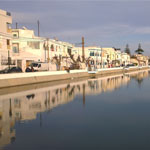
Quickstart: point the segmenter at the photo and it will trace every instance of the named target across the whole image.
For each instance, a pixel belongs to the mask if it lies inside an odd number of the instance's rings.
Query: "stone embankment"
[[[138,70],[146,70],[150,68],[148,67],[132,67],[124,69],[125,68],[119,67],[121,68],[113,68],[99,69],[97,73],[96,74],[92,74],[90,73],[86,70],[70,70],[70,72],[64,71],[54,71],[40,72],[22,73],[5,74],[1,74],[0,77],[0,88],[4,88],[9,87],[26,85],[39,83],[57,81],[62,80],[66,80],[70,79],[87,77],[98,76],[104,76],[116,74],[125,73]]]

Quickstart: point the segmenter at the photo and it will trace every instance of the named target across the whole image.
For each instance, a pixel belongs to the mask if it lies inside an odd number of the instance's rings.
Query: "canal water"
[[[18,89],[16,90],[8,90],[1,92],[0,99],[0,150],[149,150],[150,148],[150,71],[141,71],[132,73],[99,78],[94,78],[75,81],[73,80],[69,82],[49,86],[31,89],[26,87],[23,91]]]

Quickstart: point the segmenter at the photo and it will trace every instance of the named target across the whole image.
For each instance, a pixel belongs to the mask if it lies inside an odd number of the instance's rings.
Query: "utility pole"
[[[85,59],[84,46],[84,37],[82,37],[82,59],[83,63]]]
[[[40,36],[40,32],[39,25],[40,24],[39,20],[37,21],[38,27],[38,38]]]
[[[85,106],[85,84],[83,84],[83,106]]]
[[[18,23],[16,21],[16,29],[18,29]]]

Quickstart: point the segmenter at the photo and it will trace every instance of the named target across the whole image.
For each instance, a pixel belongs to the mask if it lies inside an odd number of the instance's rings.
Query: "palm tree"
[[[138,54],[141,54],[145,51],[141,48],[141,44],[139,43],[138,49],[134,51]]]

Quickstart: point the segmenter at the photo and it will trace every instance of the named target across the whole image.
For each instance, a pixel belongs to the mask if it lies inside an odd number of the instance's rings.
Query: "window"
[[[7,45],[10,45],[10,41],[11,40],[7,39]]]
[[[13,37],[16,38],[17,36],[17,34],[13,34]]]
[[[90,56],[94,56],[94,52],[90,52]]]
[[[52,43],[51,47],[51,51],[54,51],[54,45]]]
[[[13,38],[18,38],[19,36],[19,32],[17,31],[14,32],[13,30]]]
[[[13,52],[15,53],[19,53],[19,45],[20,44],[16,43],[14,44],[13,45]]]
[[[27,44],[30,48],[35,49],[40,49],[40,42],[27,42]]]
[[[10,33],[11,33],[11,24],[10,23],[6,23],[7,32]]]
[[[99,56],[99,53],[97,52],[95,52],[95,56]]]

